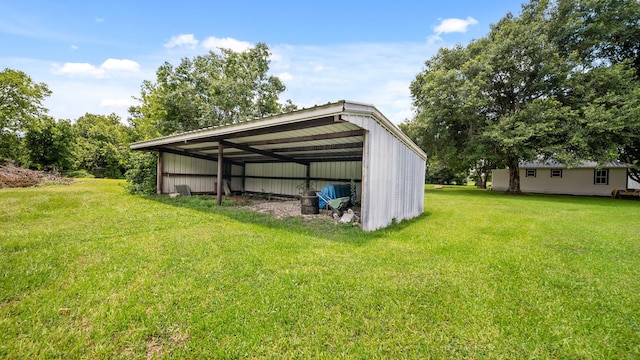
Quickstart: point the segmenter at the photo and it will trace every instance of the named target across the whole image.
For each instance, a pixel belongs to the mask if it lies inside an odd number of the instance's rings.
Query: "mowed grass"
[[[425,215],[370,234],[351,227],[296,218],[280,220],[228,206],[219,207],[206,198],[175,199],[126,195],[121,181],[81,180],[72,185],[0,190],[0,358],[363,358],[498,358],[619,359],[640,357],[640,202],[599,198],[530,195],[513,196],[465,187],[425,188]]]

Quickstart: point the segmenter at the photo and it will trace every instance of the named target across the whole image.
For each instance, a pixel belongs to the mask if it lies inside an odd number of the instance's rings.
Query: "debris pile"
[[[49,183],[66,184],[73,182],[72,179],[62,177],[58,172],[47,172],[31,170],[15,166],[15,164],[9,162],[3,166],[0,166],[0,188],[7,188],[26,187],[37,186]]]
[[[355,225],[360,225],[360,222],[361,216],[359,212],[355,212],[351,209],[346,210],[339,219],[340,224],[341,223],[352,223]]]

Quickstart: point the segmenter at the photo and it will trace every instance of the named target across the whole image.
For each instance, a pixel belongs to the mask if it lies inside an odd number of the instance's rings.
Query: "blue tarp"
[[[324,187],[318,194],[322,192],[322,195],[318,195],[319,199],[319,208],[323,209],[327,207],[327,197],[329,200],[344,197],[350,197],[351,195],[350,184],[340,185],[331,184]]]

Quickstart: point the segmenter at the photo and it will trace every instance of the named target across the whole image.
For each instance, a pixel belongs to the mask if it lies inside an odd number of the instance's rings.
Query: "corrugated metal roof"
[[[619,161],[615,161],[598,164],[600,163],[593,161],[585,161],[575,166],[570,167],[573,168],[634,168],[635,166],[631,164]],[[542,161],[520,162],[518,167],[525,169],[543,168],[550,169],[563,169],[570,168],[565,164],[551,160],[540,162]]]
[[[312,161],[326,161],[351,159],[358,160],[362,159],[365,130],[354,124],[342,119],[341,115],[355,113],[369,115],[419,156],[426,160],[425,153],[373,106],[344,100],[338,102],[269,117],[246,121],[230,125],[207,128],[153,139],[132,144],[131,150],[154,150],[196,157],[213,159],[217,158],[218,148],[223,145],[225,159],[238,163],[268,161],[275,159],[294,162],[305,163]]]

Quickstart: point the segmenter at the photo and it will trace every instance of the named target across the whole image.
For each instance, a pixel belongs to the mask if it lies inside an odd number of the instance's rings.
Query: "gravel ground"
[[[270,214],[275,218],[279,218],[295,216],[302,216],[306,218],[322,217],[326,217],[326,211],[321,210],[319,214],[301,215],[301,204],[300,200],[291,200],[289,201],[256,201],[250,205],[244,206],[242,208],[261,213],[266,213]]]
[[[328,211],[321,208],[319,214],[301,214],[301,204],[300,200],[286,200],[268,201],[264,200],[262,201],[253,201],[250,205],[242,206],[241,208],[250,210],[256,212],[269,214],[276,218],[292,217],[301,216],[306,219],[319,218],[323,218],[329,221],[337,222],[340,220],[331,218]],[[353,209],[356,213],[357,217],[349,220],[346,222],[354,222],[359,225],[359,216],[360,208],[357,207]]]

